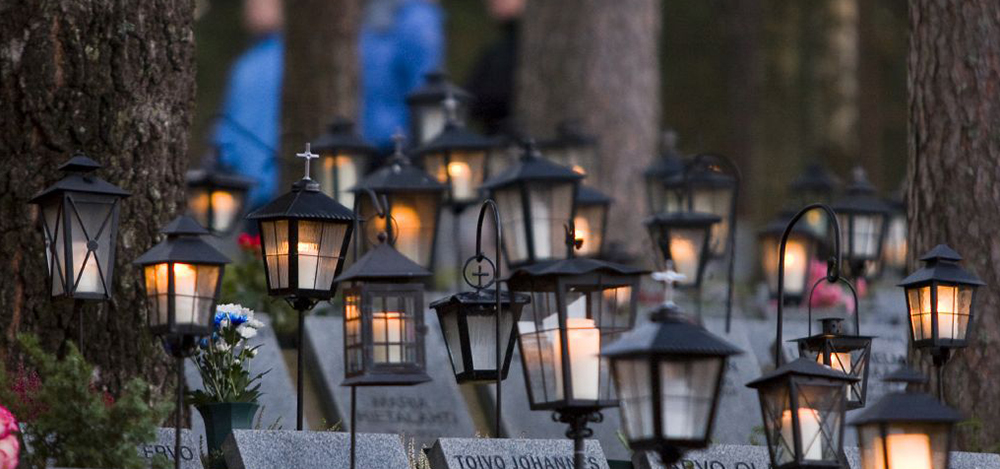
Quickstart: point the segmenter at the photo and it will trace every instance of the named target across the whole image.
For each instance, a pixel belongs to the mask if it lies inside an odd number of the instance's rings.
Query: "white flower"
[[[259,329],[263,327],[264,327],[264,323],[261,321],[254,319],[249,319],[247,323],[244,323],[247,325],[255,329]]]
[[[253,338],[257,333],[256,329],[252,327],[247,326],[247,324],[243,324],[237,328],[237,332],[245,339]]]
[[[226,352],[230,350],[230,346],[225,342],[224,341],[220,341],[216,343],[215,347],[217,351]]]
[[[249,354],[251,358],[256,357],[258,352],[259,351],[255,348],[253,349],[249,349]]]

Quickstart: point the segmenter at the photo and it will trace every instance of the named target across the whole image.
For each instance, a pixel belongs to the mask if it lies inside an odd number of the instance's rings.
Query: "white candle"
[[[444,108],[438,105],[423,106],[419,112],[423,112],[420,132],[421,136],[420,144],[428,142],[437,136],[444,128],[446,120],[445,112]]]
[[[231,193],[224,191],[213,191],[211,197],[212,207],[213,213],[212,228],[217,231],[227,231],[232,225],[238,216],[237,211],[237,204],[235,198]]]
[[[359,169],[353,158],[346,156],[336,156],[336,165],[338,169],[338,181],[339,193],[333,196],[338,202],[347,207],[353,207],[354,201],[354,193],[349,190],[356,185],[359,179]]]
[[[822,460],[823,458],[820,422],[820,416],[817,410],[809,408],[798,408],[798,414],[799,426],[800,430],[799,434],[801,441],[804,460]],[[792,416],[791,410],[785,410],[782,415],[781,424],[781,428],[782,438],[788,443],[789,447],[794,447]]]
[[[672,236],[670,240],[670,257],[677,269],[678,273],[682,274],[692,283],[696,281],[700,250],[692,239],[686,237]]]
[[[453,196],[457,200],[467,200],[475,198],[476,196],[472,181],[472,172],[468,163],[464,161],[453,161],[448,164],[447,170],[451,183]]]
[[[535,190],[530,195],[530,209],[533,241],[536,259],[545,259],[553,257],[552,223],[550,211],[545,199],[546,192]]]
[[[829,366],[832,368],[850,375],[852,368],[852,360],[849,352],[843,353],[834,352],[830,353],[830,362]],[[817,356],[817,363],[824,364],[825,366],[823,353],[819,353]]]
[[[661,392],[663,401],[662,418],[665,436],[681,439],[691,439],[695,437],[696,429],[699,424],[698,406],[692,405],[689,398],[698,394],[693,388],[684,364],[661,362],[660,368],[661,376]]]
[[[785,283],[784,284],[789,293],[799,295],[804,293],[804,289],[808,272],[806,248],[804,244],[799,240],[789,239],[786,248],[784,262]]]
[[[391,209],[391,215],[395,222],[393,227],[399,231],[393,234],[395,241],[394,247],[405,256],[425,266],[429,263],[430,252],[422,252],[421,248],[423,243],[421,231],[422,227],[421,220],[413,206],[396,200]]]
[[[85,293],[104,293],[102,286],[96,256],[96,251],[88,257],[87,240],[81,241],[74,241],[72,244],[74,269],[73,274],[74,274],[73,283],[77,282],[77,275],[79,279],[74,292]],[[82,275],[80,275],[81,265],[83,270]],[[83,264],[86,259],[86,265]]]
[[[196,277],[196,269],[192,266],[188,264],[176,263],[173,268],[174,277],[175,325],[194,324],[195,312]]]
[[[889,469],[933,469],[933,458],[929,436],[925,434],[889,434],[886,439],[885,447],[888,451]],[[884,451],[881,438],[875,438],[873,442],[874,448],[873,469],[886,469]]]
[[[588,218],[582,216],[576,216],[574,219],[574,235],[575,239],[583,242],[581,249],[579,251],[580,254],[585,255],[593,253],[596,247],[589,243],[590,230]]]
[[[585,297],[582,297],[569,306],[568,310],[573,310],[566,319],[567,331],[567,339],[570,358],[570,377],[574,399],[595,400],[599,399],[600,345],[600,330],[596,328],[594,320],[583,317],[573,317],[574,313],[585,307]],[[556,399],[563,399],[563,383],[561,339],[557,316],[553,314],[542,322],[548,331],[553,348]]]
[[[297,243],[298,249],[298,282],[299,288],[314,289],[322,289],[325,287],[316,285],[317,268],[319,258],[318,243],[300,242]]]
[[[398,363],[403,362],[402,354],[401,335],[403,325],[402,314],[398,312],[375,312],[373,315],[373,325],[374,361],[377,363]]]

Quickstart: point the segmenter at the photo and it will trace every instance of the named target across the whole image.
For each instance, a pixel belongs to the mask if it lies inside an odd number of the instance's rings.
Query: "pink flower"
[[[853,313],[853,300],[848,292],[843,289],[840,284],[833,284],[825,281],[817,285],[811,296],[810,301],[811,306],[820,308],[831,307],[843,303],[848,310],[848,314]],[[810,277],[809,284],[810,286],[827,275],[827,267],[825,263],[820,261],[814,261],[810,267]]]
[[[20,443],[17,435],[19,428],[16,419],[10,411],[4,407],[0,405],[0,469],[14,469],[18,466],[19,458]]]
[[[260,249],[261,243],[260,236],[258,235],[251,236],[250,234],[246,233],[241,233],[238,237],[238,243],[241,248],[248,251],[252,250],[255,251]]]

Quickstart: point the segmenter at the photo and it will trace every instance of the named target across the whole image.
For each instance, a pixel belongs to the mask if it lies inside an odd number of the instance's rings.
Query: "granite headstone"
[[[357,430],[362,432],[399,434],[415,440],[418,446],[430,446],[438,437],[471,437],[475,435],[475,427],[455,379],[435,314],[429,311],[424,317],[427,326],[426,345],[426,357],[427,371],[433,381],[413,386],[379,387],[362,387],[357,389]],[[306,346],[313,369],[319,372],[318,391],[330,414],[341,420],[344,429],[349,429],[350,404],[350,387],[340,386],[344,379],[343,338],[341,317],[326,316],[306,318]]]
[[[756,391],[745,386],[746,383],[755,379],[761,375],[760,365],[752,349],[745,325],[742,319],[733,318],[729,334],[725,333],[725,318],[709,317],[704,319],[704,325],[710,331],[743,351],[743,353],[730,358],[720,397],[720,401],[713,427],[712,441],[717,443],[732,444],[744,444],[751,443],[751,438],[755,430],[761,424],[759,416],[759,401]]]
[[[156,438],[153,442],[139,446],[138,450],[140,455],[151,463],[157,455],[163,455],[170,462],[174,462],[175,446],[175,428],[158,428]],[[200,441],[190,429],[181,429],[181,467],[185,469],[202,469]]]
[[[573,469],[574,457],[573,442],[567,439],[548,440],[540,439],[494,439],[478,438],[474,439],[442,438],[437,441],[427,454],[431,469]],[[585,444],[584,469],[608,469],[608,465],[599,442],[595,440],[586,440]]]
[[[234,430],[223,444],[223,451],[228,469],[349,469],[350,437],[348,433],[340,432],[292,431],[286,430]],[[409,462],[401,440],[398,435],[357,433],[356,455],[358,468],[409,469]]]
[[[770,467],[770,459],[767,448],[763,446],[731,445],[717,445],[704,450],[688,452],[679,462],[672,465],[670,469],[765,469]],[[1000,469],[1000,455],[989,453],[977,453],[951,452],[950,457],[950,469]],[[634,469],[664,469],[657,456],[650,453],[636,453],[633,458]],[[846,447],[845,452],[851,469],[861,469],[859,461],[859,453],[857,447]]]

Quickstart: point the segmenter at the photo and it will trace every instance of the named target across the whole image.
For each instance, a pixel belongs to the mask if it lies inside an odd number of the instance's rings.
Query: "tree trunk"
[[[1000,243],[996,235],[1000,225],[997,209],[1000,203],[1000,135],[995,130],[1000,121],[1000,5],[995,0],[971,0],[955,3],[932,0],[911,0],[909,13],[910,37],[908,60],[909,164],[907,168],[911,267],[915,267],[917,257],[938,243],[947,243],[963,255],[965,267],[978,274],[987,285],[978,291],[968,348],[956,351],[945,369],[946,402],[962,410],[975,423],[960,431],[959,448],[995,451],[1000,437],[1000,391],[995,382],[1000,368],[1000,315],[995,314],[1000,306]],[[927,364],[927,353],[913,353]]]
[[[619,2],[600,0],[550,0],[528,2],[524,16],[520,52],[520,68],[517,80],[517,111],[526,131],[533,136],[550,136],[557,122],[566,118],[580,119],[586,130],[599,136],[601,148],[601,171],[588,177],[586,182],[613,196],[617,209],[611,210],[609,226],[622,228],[608,230],[609,241],[634,254],[639,252],[643,237],[634,235],[646,213],[642,172],[656,152],[660,113],[659,84],[660,72],[658,51],[661,21],[661,3],[655,0],[630,0]]]
[[[72,315],[72,300],[52,301],[47,287],[44,242],[37,209],[27,200],[62,177],[55,169],[79,149],[106,166],[97,175],[133,193],[122,205],[116,259],[114,297],[112,302],[85,307],[85,357],[100,368],[100,384],[115,392],[129,377],[140,376],[159,387],[166,380],[168,363],[160,345],[148,335],[142,275],[131,262],[156,242],[159,228],[175,214],[183,197],[188,130],[194,95],[193,1],[189,0],[94,2],[75,0],[4,0],[0,5],[0,123],[0,155],[4,155],[0,183],[0,257],[5,278],[0,284],[0,354],[10,354],[17,332],[35,332],[49,350],[57,350],[68,340],[77,341],[77,318]]]
[[[320,135],[333,118],[339,116],[355,119],[359,91],[358,38],[361,22],[363,0],[286,0],[285,5],[285,64],[281,116],[281,153],[279,157],[284,163],[280,191],[284,192],[290,184],[303,176],[301,162],[295,162],[294,154],[304,150],[304,144]]]
[[[755,167],[766,167],[766,164],[755,164],[755,157],[761,154],[755,150],[754,139],[760,114],[760,86],[761,72],[760,35],[762,24],[761,0],[738,0],[722,4],[722,14],[727,33],[726,49],[728,57],[726,74],[729,99],[729,139],[727,152],[739,166],[743,176],[741,194],[766,194],[765,178],[753,176]],[[739,204],[743,212],[758,213],[766,208],[766,197],[740,197]],[[750,207],[749,203],[756,203],[758,207]]]

